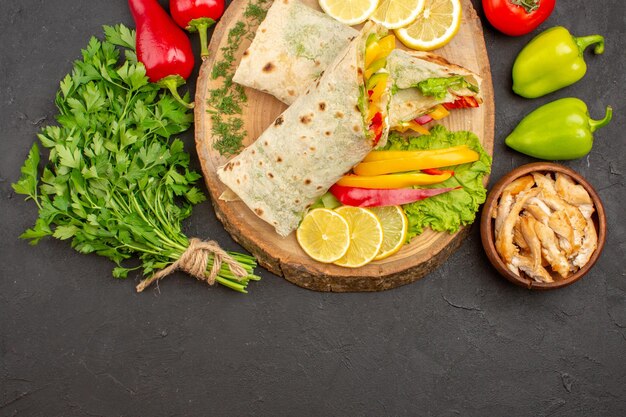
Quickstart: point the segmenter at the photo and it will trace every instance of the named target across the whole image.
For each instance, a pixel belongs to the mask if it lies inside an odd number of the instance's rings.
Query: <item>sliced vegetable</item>
[[[189,103],[183,100],[177,92],[177,88],[185,83],[194,68],[194,57],[190,41],[184,31],[180,29],[160,5],[157,0],[128,0],[130,10],[137,27],[136,42],[137,59],[143,63],[146,69],[146,74],[152,82],[169,89],[177,101],[189,108],[193,108],[193,103]]]
[[[373,176],[401,172],[412,171],[430,168],[437,168],[457,165],[475,161],[479,159],[479,154],[468,148],[452,152],[441,153],[426,151],[420,157],[412,157],[397,159],[391,159],[368,162],[363,162],[355,166],[353,170],[355,174],[365,176]]]
[[[370,131],[373,132],[374,136],[373,142],[375,146],[379,141],[382,135],[384,129],[383,122],[382,114],[378,111],[371,121],[370,127]]]
[[[450,114],[448,110],[442,105],[437,105],[432,111],[427,114],[434,120],[440,120],[446,117]]]
[[[207,58],[209,54],[208,52],[207,31],[222,15],[224,11],[224,0],[170,0],[169,5],[170,12],[175,22],[181,27],[190,32],[198,32],[200,37],[201,49],[201,56],[203,60]]]
[[[377,73],[370,78],[367,82],[366,87],[368,91],[368,94],[370,101],[375,102],[379,101],[386,90],[387,82],[389,77],[389,73]]]
[[[403,208],[409,220],[409,239],[423,232],[424,228],[428,227],[436,231],[445,231],[449,233],[454,233],[459,230],[460,226],[471,224],[475,219],[476,213],[486,198],[486,190],[484,186],[484,177],[490,172],[491,158],[482,147],[479,138],[473,133],[467,131],[449,132],[442,124],[431,128],[431,136],[408,137],[395,134],[391,134],[385,147],[390,151],[397,152],[413,152],[427,150],[449,149],[453,147],[466,146],[479,153],[480,159],[474,162],[460,165],[454,167],[454,176],[443,183],[432,187],[439,188],[453,187],[462,184],[463,188],[454,192],[446,193],[427,199],[404,205]]]
[[[385,67],[387,60],[386,56],[385,58],[381,58],[376,60],[368,67],[367,68],[365,72],[365,80],[369,80],[372,75],[378,71]]]
[[[422,172],[428,175],[439,176],[449,172],[450,176],[454,175],[454,171],[450,170],[442,170],[435,168],[432,168],[428,169],[423,169]]]
[[[417,88],[424,96],[430,97],[434,97],[438,99],[442,99],[449,95],[451,91],[458,90],[467,89],[474,92],[479,92],[478,87],[467,81],[465,77],[458,75],[460,76],[440,77],[430,78],[420,82],[413,87]]]
[[[418,117],[414,119],[415,123],[416,123],[420,125],[424,125],[432,121],[433,121],[433,119],[430,115],[426,114]]]
[[[429,150],[418,150],[414,151],[408,150],[390,150],[372,151],[366,156],[362,162],[368,162],[386,160],[394,159],[415,158],[425,157],[438,154],[462,151],[468,150],[470,148],[466,145],[460,145],[458,146]]]
[[[453,171],[442,171],[438,174],[420,173],[412,173],[394,174],[371,176],[347,175],[341,178],[337,183],[339,185],[351,187],[389,189],[403,188],[422,185],[430,185],[439,183],[447,180],[453,175]]]
[[[444,108],[448,110],[456,109],[469,108],[475,108],[479,107],[479,101],[474,97],[466,96],[457,98],[454,102],[448,103],[443,104]]]
[[[411,130],[422,135],[428,135],[430,134],[429,130],[425,127],[412,120],[407,122],[402,122],[400,126],[398,126],[394,127],[394,130],[403,133],[409,130]]]
[[[329,190],[343,205],[362,207],[374,207],[400,205],[411,203],[448,192],[463,187],[459,187],[436,189],[412,189],[408,188],[402,189],[370,189],[354,187],[347,187],[335,184]]]

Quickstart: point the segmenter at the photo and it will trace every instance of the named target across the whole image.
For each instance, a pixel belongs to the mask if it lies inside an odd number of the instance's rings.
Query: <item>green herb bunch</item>
[[[112,273],[117,278],[125,278],[130,271],[142,268],[145,276],[176,263],[189,246],[189,240],[181,231],[181,222],[191,214],[193,205],[205,200],[205,196],[194,184],[201,176],[189,168],[189,157],[180,140],[169,137],[189,129],[194,117],[167,92],[148,80],[144,65],[138,62],[135,53],[135,33],[122,25],[104,27],[105,42],[92,37],[80,60],[74,63],[72,73],[63,79],[56,97],[58,126],[45,126],[38,136],[42,146],[49,150],[49,161],[40,173],[40,154],[38,144],[34,144],[21,170],[21,178],[13,186],[16,193],[25,195],[37,204],[40,213],[35,225],[20,236],[36,244],[42,237],[51,236],[63,240],[71,239],[72,247],[82,253],[96,253],[109,258],[117,264]],[[216,281],[237,291],[246,292],[247,281],[259,279],[251,273],[256,264],[252,256],[229,253],[249,274],[238,280],[226,264],[221,265]],[[122,262],[136,255],[142,262],[136,267],[123,266]],[[214,261],[209,254],[207,272],[211,270]],[[125,58],[121,59],[119,46],[125,51]]]

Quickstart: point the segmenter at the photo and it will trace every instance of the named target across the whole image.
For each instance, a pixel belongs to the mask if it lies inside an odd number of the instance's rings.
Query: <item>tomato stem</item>
[[[527,14],[528,13],[529,14],[535,11],[539,8],[540,4],[540,0],[509,0],[510,3],[524,8]]]

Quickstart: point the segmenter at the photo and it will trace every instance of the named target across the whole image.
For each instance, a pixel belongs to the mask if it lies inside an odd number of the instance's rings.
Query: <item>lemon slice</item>
[[[424,7],[424,0],[383,0],[371,17],[373,21],[380,24],[388,29],[397,29],[408,25],[415,20]]]
[[[319,4],[323,11],[338,21],[347,25],[356,25],[362,23],[370,17],[378,5],[378,0],[319,0]]]
[[[380,260],[388,257],[396,253],[402,248],[406,241],[408,230],[408,220],[401,206],[387,206],[385,207],[373,207],[369,209],[378,217],[383,229],[383,240],[381,248],[374,260]]]
[[[304,218],[296,232],[296,237],[298,242],[304,251],[312,258],[317,261],[325,263],[331,263],[341,258],[347,251],[350,245],[350,233],[348,224],[344,218],[339,214],[329,209],[319,208],[310,211]]]
[[[462,13],[460,0],[425,0],[423,9],[414,22],[408,26],[400,29],[395,30],[396,36],[408,47],[419,50],[428,51],[439,48],[447,44],[457,33],[460,26]]]
[[[372,261],[380,250],[383,240],[383,231],[382,226],[375,214],[367,209],[357,207],[343,206],[334,210],[338,213],[346,220],[350,230],[350,245],[345,255],[334,263],[340,266],[354,268],[362,266]]]

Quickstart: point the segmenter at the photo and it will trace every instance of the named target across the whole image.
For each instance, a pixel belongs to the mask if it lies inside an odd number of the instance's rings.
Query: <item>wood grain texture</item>
[[[216,169],[227,161],[213,147],[212,125],[207,110],[208,91],[221,86],[221,80],[212,80],[211,73],[213,66],[221,57],[221,48],[226,44],[228,32],[233,25],[244,19],[243,13],[249,0],[234,0],[217,26],[210,43],[210,57],[202,64],[196,88],[195,129],[196,146],[205,179],[217,216],[234,239],[255,256],[263,267],[297,285],[313,290],[345,292],[352,291],[375,291],[389,289],[412,282],[426,275],[444,262],[460,245],[468,233],[467,227],[454,234],[440,233],[427,229],[392,257],[371,263],[358,269],[352,269],[318,263],[310,259],[300,248],[295,238],[295,232],[284,239],[276,234],[271,226],[260,219],[241,202],[226,202],[218,199],[225,188],[216,176]],[[454,111],[441,123],[451,130],[470,130],[479,136],[486,151],[492,155],[494,134],[494,102],[490,68],[480,21],[469,0],[463,0],[463,17],[460,31],[451,43],[435,52],[455,63],[478,73],[483,78],[482,91],[484,103],[480,108]],[[274,120],[287,107],[271,96],[251,89],[246,89],[248,101],[243,113],[247,137],[245,145],[252,143]],[[244,38],[236,55],[235,65],[251,41]],[[306,4],[319,9],[315,0],[302,0]]]

